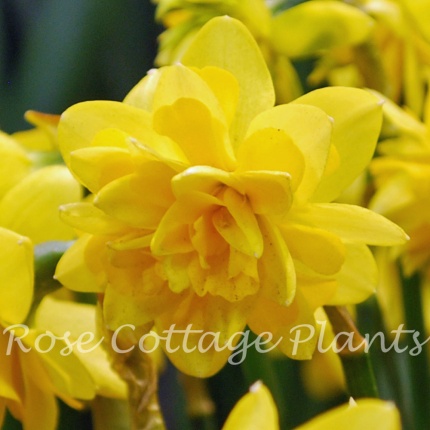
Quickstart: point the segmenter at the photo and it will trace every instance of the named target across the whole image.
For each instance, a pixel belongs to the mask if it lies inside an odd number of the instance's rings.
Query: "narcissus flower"
[[[61,221],[58,212],[58,206],[70,202],[78,202],[82,197],[82,188],[62,162],[58,150],[54,145],[54,134],[59,117],[33,113],[29,114],[30,119],[39,123],[39,127],[29,131],[19,133],[16,138],[0,132],[0,169],[2,173],[0,179],[0,226],[10,229],[31,239],[34,245],[51,240],[71,240],[75,234],[73,230]],[[41,128],[44,123],[46,129]],[[47,146],[49,141],[52,146]]]
[[[424,123],[408,111],[402,109],[388,99],[384,105],[384,111],[387,124],[384,128],[383,140],[378,146],[379,156],[372,161],[370,168],[374,181],[376,191],[370,203],[370,207],[402,226],[410,237],[410,241],[406,244],[377,254],[378,263],[381,267],[380,300],[389,329],[397,328],[404,320],[402,308],[400,277],[396,263],[397,258],[400,258],[404,275],[410,276],[417,272],[421,273],[427,285],[430,280],[430,199],[428,190],[430,183],[430,98],[427,98]]]
[[[255,333],[271,332],[283,352],[295,358],[310,358],[317,339],[296,344],[290,340],[292,327],[298,324],[314,325],[313,311],[319,306],[361,302],[372,293],[376,282],[376,266],[367,245],[390,245],[404,242],[406,236],[401,229],[381,216],[360,207],[331,203],[364,168],[372,157],[382,120],[380,99],[367,92],[348,88],[328,88],[305,95],[291,104],[274,107],[274,92],[269,73],[255,41],[241,23],[230,18],[215,18],[203,27],[179,64],[151,71],[128,95],[123,102],[96,101],[77,104],[63,113],[59,126],[59,143],[66,162],[74,174],[94,195],[93,202],[68,205],[62,208],[63,219],[84,233],[62,258],[57,268],[57,279],[74,290],[103,292],[104,315],[110,329],[126,324],[154,326],[159,335],[173,327],[183,332],[171,333],[169,357],[185,372],[200,376],[213,374],[224,364],[230,353],[226,346],[235,344],[246,323]],[[218,333],[222,351],[216,351],[211,333]],[[184,332],[191,325],[195,333]]]
[[[355,430],[367,429],[372,430],[401,430],[400,416],[397,409],[392,403],[376,399],[361,399],[356,402],[352,400],[349,405],[344,405],[322,414],[303,425],[295,428],[295,430],[341,430],[348,428]],[[249,393],[242,397],[231,412],[222,430],[233,430],[237,429],[250,430],[258,430],[262,428],[269,430],[279,430],[278,415],[274,401],[268,389],[260,382],[256,382],[250,389]]]
[[[335,3],[346,8],[354,9],[365,16],[354,18],[351,11],[346,14],[341,25],[337,27],[339,36],[337,40],[341,42],[343,34],[348,34],[359,42],[335,46],[330,50],[321,51],[316,67],[309,77],[310,82],[318,86],[327,82],[331,85],[346,85],[372,88],[384,93],[388,97],[399,103],[405,104],[418,115],[422,114],[430,63],[430,40],[429,21],[430,1],[401,0],[358,0],[345,5],[342,0]],[[334,2],[330,0],[306,2],[284,13],[286,17],[281,24],[278,37],[279,43],[286,45],[287,36],[296,30],[287,24],[294,20],[302,28],[316,22],[320,25],[319,9],[323,10],[328,5],[332,6]],[[308,50],[302,48],[302,43],[300,42],[284,49],[295,49],[298,55],[318,54],[313,44]],[[366,32],[365,17],[373,22]],[[325,44],[324,38],[320,38],[320,43]]]
[[[70,405],[76,407],[81,404],[74,399],[88,400],[95,396],[95,387],[90,375],[74,355],[62,356],[59,351],[67,345],[59,341],[53,349],[44,353],[39,353],[40,349],[49,348],[49,343],[37,342],[38,331],[21,326],[30,310],[33,294],[33,251],[30,239],[0,227],[0,238],[2,246],[0,248],[0,424],[3,420],[7,408],[14,417],[21,421],[26,430],[43,428],[55,430],[58,413],[56,403],[56,395]],[[26,335],[20,342],[23,347],[19,346],[17,338]],[[73,371],[73,377],[69,376]]]

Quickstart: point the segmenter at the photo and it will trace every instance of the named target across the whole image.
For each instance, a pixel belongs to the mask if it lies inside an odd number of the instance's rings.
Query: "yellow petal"
[[[311,358],[315,349],[317,338],[313,313],[302,296],[298,289],[294,299],[290,306],[281,305],[263,297],[259,297],[255,309],[248,319],[248,324],[251,330],[258,335],[265,333],[270,333],[274,336],[272,342],[278,346],[276,347],[289,357],[293,359],[302,360]]]
[[[162,107],[155,111],[153,118],[153,125],[156,132],[163,136],[167,136],[177,143],[184,153],[189,161],[190,165],[206,165],[221,168],[225,170],[230,170],[234,164],[234,155],[228,139],[227,131],[226,127],[212,116],[210,111],[204,104],[197,100],[190,98],[180,98],[171,105]]]
[[[354,45],[362,43],[369,37],[374,23],[372,19],[358,8],[335,1],[324,1],[324,3],[318,2],[304,3],[291,8],[279,14],[273,19],[272,42],[276,50],[290,57],[303,57],[317,54],[336,47]]]
[[[203,26],[191,43],[182,59],[184,65],[202,68],[206,66],[215,66],[226,70],[232,73],[238,81],[240,90],[236,116],[231,128],[231,135],[234,146],[241,141],[252,118],[259,113],[273,106],[275,97],[271,78],[265,62],[256,42],[247,29],[240,21],[227,17],[216,17]]]
[[[152,240],[151,247],[152,251],[157,255],[161,255],[179,252],[179,253],[192,251],[189,226],[193,224],[198,218],[210,212],[218,206],[222,205],[222,202],[216,197],[196,191],[182,195],[167,211],[160,222]]]
[[[234,188],[240,192],[242,191],[240,183],[234,175],[229,172],[209,166],[194,166],[189,168],[177,175],[172,180],[172,188],[175,195],[177,197],[190,192],[197,192],[215,195],[220,191],[223,185],[225,185]]]
[[[69,225],[79,230],[89,233],[104,235],[119,234],[127,230],[127,225],[107,215],[102,211],[94,206],[92,203],[80,202],[60,206],[60,218]]]
[[[240,333],[245,329],[247,308],[250,304],[245,300],[238,303],[230,303],[222,298],[209,295],[200,298],[191,292],[180,304],[163,313],[156,321],[157,333],[161,336],[167,336],[171,329],[170,346],[168,350],[166,341],[161,343],[166,353],[174,365],[184,373],[199,377],[208,377],[219,371],[225,365],[232,349],[240,339]],[[187,328],[195,332],[187,332]],[[216,351],[215,346],[222,350]]]
[[[173,196],[170,187],[170,180],[173,173],[170,168],[161,163],[155,161],[153,162],[148,162],[147,169],[139,174],[130,175],[122,177],[106,185],[97,195],[94,201],[94,205],[111,216],[134,227],[149,229],[156,228],[163,215],[173,200]]]
[[[264,171],[249,171],[236,175],[240,181],[243,193],[249,200],[251,206],[254,213],[276,218],[281,219],[286,216],[291,206],[293,199],[293,194],[290,187],[291,181],[290,175],[284,172],[270,171]]]
[[[248,137],[257,131],[268,128],[278,129],[284,131],[286,135],[290,137],[295,145],[303,155],[305,164],[302,180],[295,193],[296,199],[306,199],[311,196],[320,181],[324,171],[329,153],[332,124],[327,114],[316,107],[296,104],[280,105],[263,113],[255,118],[250,125],[248,132]],[[287,159],[296,155],[294,149]],[[266,143],[262,141],[262,146]],[[297,177],[293,179],[297,181]]]
[[[108,101],[91,101],[76,104],[67,109],[62,115],[58,128],[58,138],[60,150],[67,165],[70,166],[70,153],[76,150],[91,146],[93,140],[100,131],[106,129],[117,129],[134,138],[143,142],[147,142],[145,130],[150,127],[150,114],[145,111],[123,103]]]
[[[242,397],[230,413],[222,429],[223,430],[260,430],[264,428],[266,430],[279,430],[279,422],[278,415],[275,403],[268,389],[260,382],[255,382],[250,388],[249,393]]]
[[[302,179],[305,167],[304,156],[284,130],[275,128],[264,128],[256,131],[245,139],[238,149],[238,172],[250,170],[264,170],[284,172],[288,173],[291,178],[291,184],[293,191],[297,188]]]
[[[30,168],[31,163],[24,150],[16,142],[3,132],[0,132],[0,169],[1,173],[0,182],[0,198],[13,186],[21,180],[26,175]]]
[[[342,238],[350,241],[372,245],[383,245],[388,246],[402,244],[407,240],[407,236],[401,228],[386,218],[372,211],[355,205],[339,204],[335,203],[325,204],[313,204],[298,215],[299,219],[303,222],[325,229]]]
[[[56,268],[55,278],[66,287],[76,291],[89,292],[103,292],[107,281],[105,272],[101,263],[105,252],[105,243],[107,239],[105,237],[95,238],[88,234],[80,237],[62,256]]]
[[[344,247],[340,239],[336,236],[322,229],[310,227],[303,225],[294,224],[290,225],[282,225],[281,231],[293,258],[300,261],[318,273],[325,275],[332,275],[338,272],[341,268],[344,261],[345,252]]]
[[[215,228],[224,239],[232,246],[236,249],[252,257],[257,258],[261,256],[263,249],[263,239],[256,219],[246,199],[231,189],[227,189],[224,194],[224,201],[227,207],[222,207],[215,211],[212,218]]]
[[[124,398],[126,395],[126,385],[112,369],[109,360],[107,353],[100,341],[101,337],[96,326],[96,310],[95,306],[70,302],[46,297],[39,306],[37,312],[35,322],[35,326],[38,330],[45,331],[49,331],[61,338],[66,333],[70,333],[69,339],[71,346],[65,352],[73,352],[87,369],[96,384],[97,394],[108,397]]]
[[[33,296],[34,269],[33,268],[33,248],[31,242],[27,237],[21,236],[13,232],[0,227],[0,237],[2,246],[0,248],[0,320],[10,323],[21,323],[26,317],[31,305]]]
[[[236,78],[230,73],[223,69],[216,67],[203,67],[205,68],[195,70],[199,75],[209,86],[217,98],[225,114],[227,125],[231,125],[236,113],[237,106],[239,98],[239,84]]]
[[[336,276],[338,284],[338,289],[327,305],[342,305],[359,303],[367,299],[375,291],[378,281],[378,270],[372,254],[366,245],[358,244],[351,244],[345,243],[346,253],[345,261],[340,271]]]
[[[79,179],[81,183],[93,193],[97,193],[103,186],[116,179],[134,172],[134,167],[130,153],[126,150],[121,148],[105,147],[93,147],[89,148],[82,148],[71,153],[70,169]]]
[[[338,168],[325,173],[324,177],[314,195],[312,200],[319,201],[332,201],[367,167],[373,155],[382,124],[382,106],[381,99],[370,93],[356,88],[336,87],[331,87],[313,91],[297,99],[293,103],[307,104],[318,107],[334,119],[332,142],[336,149],[336,153],[339,158]]]
[[[261,216],[258,218],[264,241],[264,248],[263,253],[259,261],[259,270],[261,286],[261,295],[282,305],[290,304],[293,299],[296,291],[296,275],[293,262],[291,256],[284,239],[276,226],[273,226],[265,217]]]
[[[355,405],[344,405],[336,408],[319,416],[305,424],[296,428],[296,430],[326,430],[341,429],[360,430],[364,429],[373,430],[401,430],[400,414],[393,403],[377,399],[358,399]]]
[[[68,397],[84,400],[91,400],[95,395],[95,385],[90,375],[86,369],[76,356],[72,354],[67,355],[61,352],[68,346],[63,339],[56,339],[54,343],[51,336],[44,336],[44,331],[31,330],[24,340],[26,345],[39,352],[38,356],[43,363],[43,365],[52,383],[59,394]]]
[[[51,240],[71,240],[74,236],[73,230],[61,221],[58,209],[60,205],[81,200],[82,192],[81,188],[65,166],[57,166],[50,166],[40,169],[25,177],[22,181],[9,191],[0,203],[0,225],[4,226],[31,238],[35,244]]]

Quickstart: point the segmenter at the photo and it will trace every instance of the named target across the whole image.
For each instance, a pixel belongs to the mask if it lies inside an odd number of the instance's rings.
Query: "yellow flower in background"
[[[276,36],[282,52],[287,53],[291,58],[306,57],[310,54],[319,57],[315,68],[309,77],[310,84],[319,86],[323,84],[356,86],[376,89],[395,101],[406,105],[418,115],[422,114],[430,63],[430,38],[429,23],[430,0],[363,0],[334,2],[330,0],[322,0],[304,3],[285,12],[278,18],[280,26]],[[356,38],[356,43],[332,44],[332,48],[328,51],[329,44],[324,37],[320,37],[309,47],[301,43],[288,45],[288,41],[297,33],[299,25],[303,30],[311,25],[320,26],[321,10],[333,6],[335,2],[344,8],[354,9],[363,16],[352,20],[353,13],[351,10],[346,14],[342,24],[337,27],[340,41],[344,33]],[[373,23],[366,34],[365,17]],[[316,51],[316,47],[320,47],[320,52]],[[331,22],[326,20],[328,27]]]
[[[264,0],[156,0],[157,7],[156,12],[156,20],[164,25],[167,29],[159,36],[159,48],[155,63],[159,66],[170,65],[180,60],[202,26],[214,17],[227,15],[239,20],[245,24],[257,42],[264,56],[273,77],[278,103],[286,103],[301,95],[303,92],[299,77],[288,57],[276,53],[271,42],[272,22],[271,11]]]
[[[382,120],[380,99],[367,92],[349,88],[329,88],[309,93],[290,104],[274,107],[274,91],[268,70],[253,38],[241,23],[231,18],[215,18],[205,25],[186,52],[180,64],[151,71],[128,95],[123,103],[106,101],[84,102],[71,107],[62,115],[59,127],[59,142],[65,161],[73,173],[94,195],[94,203],[78,203],[62,207],[62,219],[84,233],[59,261],[56,276],[64,285],[74,290],[104,293],[103,306],[106,323],[112,331],[125,324],[154,326],[159,334],[172,327],[183,331],[191,324],[199,333],[173,333],[171,339],[174,352],[166,350],[173,363],[186,373],[202,376],[213,374],[223,366],[231,352],[227,348],[217,352],[207,336],[202,344],[200,333],[219,333],[221,346],[240,340],[234,336],[248,325],[256,333],[271,332],[284,353],[295,358],[306,359],[311,357],[317,339],[296,346],[290,339],[290,329],[298,324],[314,325],[313,311],[319,306],[358,303],[371,295],[376,284],[376,266],[367,245],[389,245],[403,243],[406,237],[402,230],[381,216],[360,207],[331,203],[363,170],[372,157]],[[186,340],[190,350],[179,347]],[[200,341],[205,353],[196,348]]]
[[[34,245],[51,240],[71,240],[76,235],[72,229],[60,220],[58,208],[62,204],[79,201],[82,197],[82,188],[61,161],[58,151],[54,146],[56,124],[59,118],[35,113],[30,113],[28,117],[41,125],[37,128],[11,136],[0,132],[0,226],[10,229],[31,239]]]
[[[425,108],[425,121],[421,121],[409,111],[402,109],[388,99],[384,105],[385,122],[383,140],[378,146],[379,156],[372,161],[370,168],[375,188],[375,193],[368,206],[373,210],[384,215],[401,226],[411,238],[407,244],[388,250],[378,250],[376,256],[381,275],[378,296],[388,330],[395,329],[404,322],[400,275],[396,262],[399,257],[404,274],[408,277],[417,272],[422,273],[426,286],[430,281],[430,197],[429,193],[430,179],[430,99],[428,96]]]
[[[37,331],[33,330],[23,333],[24,328],[14,327],[24,322],[30,309],[33,293],[33,252],[30,239],[0,227],[0,238],[2,245],[0,249],[0,393],[0,423],[2,421],[7,408],[15,418],[22,422],[26,430],[55,429],[58,414],[55,397],[57,396],[70,405],[76,407],[80,404],[74,399],[89,400],[95,395],[94,385],[87,371],[73,355],[65,357],[60,355],[60,350],[67,345],[61,342],[51,351],[45,354],[35,351]],[[23,340],[24,348],[19,347],[15,340],[14,332],[17,337],[27,334]],[[40,347],[45,348],[46,344],[41,343]],[[73,379],[69,376],[73,371]],[[32,349],[24,352],[27,347]]]
[[[319,415],[305,424],[295,428],[295,430],[343,430],[347,428],[353,430],[401,430],[400,414],[393,403],[377,399],[361,399],[356,402],[351,400],[349,405],[341,406]],[[238,429],[249,430],[259,430],[263,428],[267,430],[279,430],[278,413],[273,399],[268,389],[261,382],[257,382],[251,386],[249,393],[242,397],[231,412],[221,430],[234,430]]]

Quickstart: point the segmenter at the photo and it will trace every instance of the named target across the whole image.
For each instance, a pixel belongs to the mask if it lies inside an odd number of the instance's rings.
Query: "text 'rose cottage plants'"
[[[60,149],[71,172],[95,195],[91,201],[62,207],[62,218],[83,234],[66,253],[57,267],[57,279],[73,290],[102,293],[105,324],[112,330],[127,324],[156,330],[159,334],[175,325],[166,352],[174,364],[185,373],[200,376],[211,376],[224,365],[232,351],[220,348],[247,325],[257,334],[268,332],[284,353],[298,359],[311,358],[317,338],[298,344],[293,342],[290,330],[301,324],[314,324],[313,311],[323,305],[343,305],[363,301],[373,292],[377,276],[375,263],[367,245],[389,245],[403,243],[406,237],[401,229],[381,216],[360,207],[331,203],[367,165],[372,156],[382,121],[380,100],[368,92],[350,88],[328,88],[310,93],[289,104],[274,107],[274,90],[269,73],[256,44],[244,26],[233,18],[214,18],[202,28],[179,64],[151,71],[128,95],[123,102],[95,101],[76,104],[63,113],[59,126]],[[214,341],[214,333],[218,334],[218,346]],[[191,324],[193,332],[184,333]]]

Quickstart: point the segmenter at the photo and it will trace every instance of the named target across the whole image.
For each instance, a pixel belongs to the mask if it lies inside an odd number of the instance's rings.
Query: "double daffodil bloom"
[[[316,339],[294,344],[290,330],[298,324],[314,325],[313,311],[319,306],[361,302],[372,293],[376,283],[376,266],[367,245],[389,245],[403,243],[406,237],[401,229],[381,216],[360,207],[331,203],[364,168],[372,157],[382,120],[380,99],[367,92],[348,88],[327,88],[305,95],[291,104],[274,107],[274,91],[268,70],[253,37],[240,22],[228,17],[213,19],[203,27],[179,64],[151,71],[127,96],[123,102],[96,101],[77,104],[63,113],[59,126],[59,143],[66,162],[74,174],[94,195],[93,202],[68,205],[62,208],[62,219],[84,233],[58,263],[56,276],[66,286],[74,290],[104,293],[103,304],[105,321],[112,330],[126,324],[154,326],[159,334],[173,328],[183,332],[171,332],[169,349],[162,343],[172,361],[184,372],[200,376],[213,374],[222,367],[239,339],[237,335],[247,324],[256,333],[271,332],[280,349],[293,358],[311,358]],[[187,326],[195,332],[186,333]]]
[[[400,416],[397,409],[392,403],[376,399],[361,399],[356,402],[351,401],[349,405],[344,405],[322,414],[295,429],[296,430],[342,430],[346,428],[353,430],[367,429],[372,430],[401,430]],[[269,390],[260,382],[256,382],[250,389],[249,393],[242,397],[231,412],[221,430],[233,430],[237,429],[250,430],[258,430],[263,428],[269,430],[279,430],[279,425],[277,409]]]

